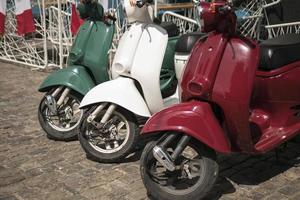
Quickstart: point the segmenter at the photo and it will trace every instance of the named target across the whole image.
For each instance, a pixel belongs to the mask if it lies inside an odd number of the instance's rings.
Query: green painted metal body
[[[109,25],[102,22],[98,21],[87,20],[81,27],[74,42],[69,55],[68,67],[51,74],[46,78],[39,88],[39,92],[47,92],[53,87],[60,85],[66,86],[71,88],[81,94],[84,95],[93,87],[96,85],[109,80],[108,68],[109,66],[109,57],[108,52],[112,44],[114,33],[114,25]]]
[[[66,86],[70,88],[83,95],[84,95],[91,89],[95,86],[95,82],[94,81],[85,67],[81,66],[75,66],[77,65],[73,66],[69,66],[68,68],[62,69],[54,73],[53,73],[46,78],[42,84],[39,89],[40,92],[46,92],[50,90],[52,88],[56,86],[62,86],[60,85]]]

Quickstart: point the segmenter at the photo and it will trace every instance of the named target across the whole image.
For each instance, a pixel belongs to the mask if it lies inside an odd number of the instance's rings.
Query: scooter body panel
[[[164,132],[171,131],[180,132],[193,137],[220,153],[230,153],[231,151],[230,143],[228,141],[227,137],[224,133],[209,104],[204,102],[199,102],[194,101],[186,103],[178,104],[163,110],[153,115],[148,121],[145,125],[142,130],[142,134],[149,134],[157,132]]]
[[[108,102],[116,104],[140,116],[150,117],[151,115],[147,106],[143,98],[138,90],[135,85],[135,81],[129,78],[122,77],[118,77],[117,79],[105,82],[95,87],[86,94],[82,100],[81,105],[80,103],[80,108],[83,109],[87,106],[104,102]]]
[[[38,90],[40,92],[46,92],[50,90],[52,88],[56,86],[65,86],[70,88],[83,95],[83,96],[96,85],[94,81],[92,79],[86,68],[82,66],[70,66],[68,67],[60,70],[49,75],[43,82],[40,86]]]
[[[135,54],[130,73],[132,78],[138,81],[142,88],[144,97],[149,109],[152,114],[157,112],[164,108],[163,104],[163,100],[160,88],[160,74],[167,45],[168,41],[168,37],[167,33],[163,28],[153,24],[145,24],[143,33],[141,37]]]
[[[255,77],[255,75],[259,61],[259,47],[254,42],[241,40],[240,38],[234,38],[233,36],[227,44],[221,61],[219,66],[218,73],[216,77],[213,89],[212,98],[213,102],[220,106],[225,116],[225,122],[229,132],[229,136],[236,151],[253,152],[254,150],[249,122],[250,113],[249,109],[252,96]]]
[[[91,73],[97,84],[101,83],[105,81],[109,80],[108,67],[109,69],[109,50],[111,47],[115,30],[114,25],[108,25],[103,22],[99,21],[86,21],[81,27],[73,44],[72,48],[70,52],[68,63],[70,65],[80,65],[86,67]]]
[[[221,34],[215,33],[214,32],[209,35],[205,41],[199,41],[194,47],[192,51],[184,72],[183,77],[181,84],[182,92],[182,101],[188,101],[195,98],[202,96],[206,98],[210,98],[217,72],[227,43],[228,39]]]
[[[130,73],[134,59],[137,49],[144,30],[143,29],[143,24],[139,23],[136,23],[131,26],[129,30],[125,32],[119,42],[112,66],[112,77],[113,79],[117,78],[120,74],[123,75],[128,76]]]
[[[252,113],[251,122],[259,126],[259,130],[255,134],[259,136],[255,145],[256,150],[260,152],[268,151],[274,148],[280,144],[288,140],[295,135],[300,133],[300,91],[299,93],[300,83],[299,79],[300,75],[300,61],[299,61],[268,72],[262,72],[258,71],[255,81],[253,98],[251,104]]]

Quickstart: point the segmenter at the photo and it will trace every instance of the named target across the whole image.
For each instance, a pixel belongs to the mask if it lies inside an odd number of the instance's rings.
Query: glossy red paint
[[[254,89],[254,93],[251,104],[251,110],[254,112],[259,109],[264,111],[265,118],[268,118],[268,123],[264,125],[259,124],[263,120],[252,120],[261,128],[256,134],[260,136],[259,140],[255,145],[255,149],[260,152],[268,151],[274,148],[280,144],[286,141],[300,132],[300,89],[300,61],[269,72],[257,72],[257,75],[255,79]]]
[[[206,40],[201,42],[197,43],[192,52],[187,64],[186,70],[185,70],[181,84],[181,88],[183,92],[182,95],[182,101],[188,101],[196,96],[198,97],[202,96],[209,97],[211,93],[212,88],[219,66],[223,54],[227,43],[227,38],[222,35],[215,32],[210,34]],[[193,84],[198,85],[201,89],[198,93],[191,88]]]
[[[225,122],[227,126],[233,146],[239,151],[249,152],[253,152],[254,148],[253,149],[252,138],[249,123],[250,114],[249,109],[253,88],[255,75],[259,60],[259,48],[254,42],[244,41],[239,38],[233,38],[228,42],[221,61],[219,67],[218,73],[214,84],[212,97],[212,101],[219,105],[222,109],[225,116]]]
[[[191,101],[193,102],[184,103],[175,105],[160,112],[151,117],[144,127],[143,126],[142,134],[148,134],[156,132],[170,131],[181,132],[191,136],[202,142],[208,146],[214,149],[218,152],[223,153],[230,153],[231,151],[230,145],[227,138],[214,115],[210,105],[207,103],[203,102]]]
[[[300,133],[300,61],[295,62],[271,71],[259,71],[259,66],[260,49],[257,43],[231,34],[229,29],[223,29],[229,31],[227,34],[217,30],[209,34],[207,39],[199,42],[193,50],[186,67],[181,84],[182,98],[183,103],[164,110],[152,117],[144,127],[143,133],[147,133],[171,130],[184,133],[193,137],[219,152],[231,152],[263,153],[275,148],[282,143]],[[217,105],[223,115],[224,125],[221,127],[210,105]],[[232,23],[229,18],[223,18],[228,20],[228,26]]]
[[[211,3],[205,2],[200,2],[200,6],[202,10],[201,17],[201,18],[205,19],[202,24],[201,29],[203,32],[210,32],[215,30],[220,33],[221,32],[231,33],[235,31],[236,25],[235,27],[236,21],[236,15],[232,12],[218,12],[219,9],[227,4],[227,1],[223,0],[215,0],[215,1]]]

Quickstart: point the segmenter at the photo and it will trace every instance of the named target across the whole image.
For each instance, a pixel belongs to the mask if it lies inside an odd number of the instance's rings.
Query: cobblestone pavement
[[[77,141],[68,143],[51,141],[46,138],[37,121],[37,107],[42,95],[37,92],[37,86],[48,73],[33,71],[29,69],[4,63],[0,63],[0,164],[0,200],[29,199],[27,200],[42,199],[81,199],[147,199],[147,195],[140,178],[138,158],[119,164],[102,164],[87,160],[80,146]],[[300,137],[287,144],[287,148],[281,150],[277,161],[274,152],[259,156],[233,155],[235,156],[220,157],[221,175],[216,186],[207,199],[268,199],[273,200],[280,199],[300,199]]]

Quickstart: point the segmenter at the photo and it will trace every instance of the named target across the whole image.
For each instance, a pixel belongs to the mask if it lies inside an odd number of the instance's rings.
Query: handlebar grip
[[[109,15],[108,14],[107,18],[113,21],[116,21],[118,19],[116,17]]]
[[[224,6],[220,7],[219,6],[218,11],[219,13],[223,14],[228,12],[231,11],[231,6],[227,5]]]
[[[138,1],[137,0],[136,5],[138,8],[142,8],[145,4],[147,2],[145,2],[141,0],[142,1]]]

